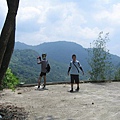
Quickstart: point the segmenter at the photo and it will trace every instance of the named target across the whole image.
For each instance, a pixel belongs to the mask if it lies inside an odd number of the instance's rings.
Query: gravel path
[[[47,86],[47,89],[38,91],[39,90],[35,90],[35,87],[31,87],[17,88],[16,92],[11,92],[11,90],[4,90],[4,91],[0,93],[0,104],[6,104],[13,105],[19,107],[24,107],[26,112],[29,114],[27,120],[120,120],[120,84],[119,82],[117,83],[100,83],[94,84],[88,83],[84,84],[80,84],[80,90],[81,91],[72,93],[68,92],[69,88],[70,90],[70,85],[65,84],[61,85],[51,85]]]

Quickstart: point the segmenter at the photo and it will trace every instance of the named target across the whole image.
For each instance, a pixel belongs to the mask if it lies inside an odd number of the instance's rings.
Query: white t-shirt
[[[71,66],[70,74],[75,75],[79,75],[80,68],[79,70],[80,66],[81,68],[80,62],[76,60],[75,62],[73,61],[70,62],[70,68]],[[74,66],[74,64],[75,64],[75,65]],[[76,67],[75,68],[75,66],[76,66]]]

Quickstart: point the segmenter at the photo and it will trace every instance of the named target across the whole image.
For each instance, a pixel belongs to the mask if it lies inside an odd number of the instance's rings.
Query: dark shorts
[[[71,83],[74,83],[74,80],[77,85],[79,82],[79,75],[71,75]]]
[[[46,73],[42,72],[40,73],[40,77],[45,76],[46,76]]]

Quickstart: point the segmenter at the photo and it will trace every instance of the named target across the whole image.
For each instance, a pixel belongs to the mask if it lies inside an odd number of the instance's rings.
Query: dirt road
[[[49,85],[46,90],[35,90],[35,87],[31,87],[27,88],[28,87],[22,88],[17,88],[16,92],[11,92],[11,90],[4,90],[1,94],[0,99],[0,103],[12,104],[13,105],[20,107],[24,107],[25,109],[29,114],[28,119],[26,120],[120,120],[120,83],[100,83],[94,84],[88,83],[86,84],[81,84],[80,86],[80,90],[81,91],[72,93],[68,92],[69,88],[70,90],[70,85],[65,84],[61,85]]]

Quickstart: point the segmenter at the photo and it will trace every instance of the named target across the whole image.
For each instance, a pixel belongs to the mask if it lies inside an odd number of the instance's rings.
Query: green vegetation
[[[10,68],[8,68],[4,78],[3,81],[3,88],[9,88],[13,90],[15,89],[16,85],[20,84],[19,83],[19,80],[18,79],[12,72]]]
[[[120,80],[120,63],[119,63],[116,68],[115,76],[115,80]]]
[[[24,82],[28,84],[31,83],[36,83],[38,79],[40,72],[40,67],[41,69],[40,65],[37,64],[37,58],[39,54],[35,51],[33,50],[28,49],[24,50],[15,50],[12,57],[10,64],[10,66],[9,66],[12,70],[15,75],[19,78],[20,82]],[[69,79],[67,75],[68,64],[66,64],[60,63],[50,59],[48,59],[49,63],[50,63],[51,69],[50,73],[47,74],[47,82],[64,81],[68,81]]]
[[[115,76],[115,80],[120,80],[120,68],[116,71]]]
[[[91,68],[90,72],[89,70],[90,78],[92,80],[100,80],[111,79],[111,75],[112,63],[109,61],[111,61],[111,57],[109,53],[109,50],[107,50],[106,45],[106,43],[108,39],[108,32],[103,39],[102,34],[104,33],[102,32],[101,31],[97,40],[94,40],[92,44],[93,46],[92,50],[89,51],[90,58],[89,63],[89,64]]]
[[[36,57],[38,56],[38,53],[32,50],[15,50],[12,56],[11,63],[10,61],[10,66],[9,66],[13,71],[14,74],[19,78],[20,82],[31,83],[35,83],[36,81],[36,77],[38,77],[38,72],[39,68],[36,62],[37,61]]]
[[[83,68],[85,72],[85,74],[83,77],[81,74],[80,79],[85,80],[86,80],[90,77],[89,76],[87,73],[87,72],[90,68],[90,67],[87,60],[88,56],[88,54],[87,49],[84,48],[76,43],[70,42],[60,41],[62,42],[56,42],[44,43],[37,46],[31,46],[21,43],[17,42],[15,46],[15,49],[9,66],[12,70],[13,74],[17,76],[19,78],[20,82],[31,83],[36,83],[38,79],[38,77],[40,73],[40,65],[37,64],[37,57],[43,53],[47,53],[47,57],[51,67],[51,69],[50,73],[47,74],[47,82],[53,82],[66,81],[70,81],[70,79],[68,75],[67,76],[67,71],[70,63],[72,54],[76,53],[78,59],[82,65]],[[110,61],[114,66],[118,66],[120,59],[118,56],[110,54],[111,55],[111,59]],[[107,78],[109,78],[109,75],[107,75]],[[115,71],[114,69],[113,73],[114,75],[114,71]]]

